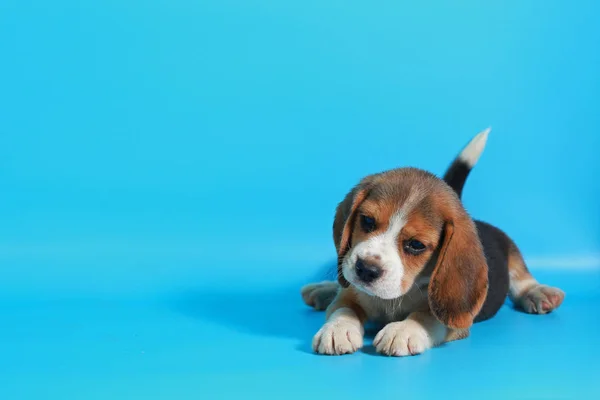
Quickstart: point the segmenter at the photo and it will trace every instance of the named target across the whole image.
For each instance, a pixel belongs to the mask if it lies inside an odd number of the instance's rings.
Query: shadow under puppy
[[[351,190],[337,208],[333,228],[333,236],[338,255],[338,282],[321,282],[302,287],[302,297],[308,305],[320,310],[327,308],[327,321],[313,339],[313,351],[322,354],[344,354],[354,352],[363,346],[364,324],[368,321],[383,324],[373,343],[379,353],[396,356],[416,355],[439,344],[467,337],[472,323],[492,318],[499,310],[508,294],[515,304],[530,313],[544,314],[558,307],[565,297],[561,290],[539,284],[529,272],[517,247],[511,239],[499,229],[484,222],[472,220],[462,205],[460,197],[466,178],[484,150],[489,129],[475,136],[452,164],[442,180],[428,172],[413,168],[401,168],[367,176]]]

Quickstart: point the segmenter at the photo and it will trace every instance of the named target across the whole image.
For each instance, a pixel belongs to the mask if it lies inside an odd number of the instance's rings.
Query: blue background
[[[134,0],[80,1],[3,0],[0,4],[0,366],[0,398],[145,398],[312,397],[416,396],[461,394],[467,384],[476,395],[503,398],[570,398],[576,390],[599,395],[597,292],[600,287],[600,159],[600,50],[599,6],[592,0],[573,3],[546,1],[461,2],[335,1]],[[558,312],[542,317],[524,315],[507,306],[495,320],[475,326],[472,337],[409,359],[388,359],[365,352],[338,358],[312,356],[309,342],[324,318],[302,306],[298,290],[302,283],[328,276],[334,255],[330,229],[335,205],[362,175],[408,164],[441,174],[460,149],[477,131],[493,126],[486,151],[468,181],[463,197],[470,214],[500,226],[518,242],[537,277],[566,290],[568,299]]]

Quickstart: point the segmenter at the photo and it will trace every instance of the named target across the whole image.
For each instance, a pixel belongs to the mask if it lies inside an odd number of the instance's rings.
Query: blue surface
[[[600,160],[600,67],[598,2],[585,0],[575,3],[506,1],[489,4],[477,1],[420,3],[332,1],[136,1],[2,0],[0,4],[0,232],[0,399],[182,398],[291,398],[436,397],[462,393],[468,386],[473,398],[577,398],[598,396],[600,249]],[[506,307],[496,319],[476,326],[471,338],[407,359],[389,359],[365,353],[340,358],[310,355],[309,342],[324,318],[304,308],[297,293],[301,284],[325,276],[334,255],[330,232],[334,206],[362,175],[409,164],[441,173],[465,142],[488,125],[494,126],[485,154],[467,183],[463,198],[471,214],[504,228],[518,242],[539,280],[565,288],[568,297],[559,311],[548,316],[528,316]]]

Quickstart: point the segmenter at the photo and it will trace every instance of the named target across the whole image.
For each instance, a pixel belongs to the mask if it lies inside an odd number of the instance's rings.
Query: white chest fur
[[[427,290],[427,286],[423,285],[419,288],[416,284],[411,290],[401,297],[394,299],[386,300],[374,297],[362,292],[357,292],[358,301],[367,315],[368,320],[377,324],[386,324],[392,322],[404,320],[410,313],[417,311],[425,311],[428,309]]]

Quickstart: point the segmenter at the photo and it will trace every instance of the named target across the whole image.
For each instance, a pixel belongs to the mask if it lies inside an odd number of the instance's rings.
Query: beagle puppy
[[[353,353],[363,346],[364,324],[373,321],[383,326],[374,339],[373,344],[379,353],[392,356],[415,355],[440,344],[467,337],[472,324],[493,317],[504,303],[507,294],[515,304],[528,313],[545,314],[560,306],[565,294],[559,289],[539,284],[528,270],[517,246],[503,231],[489,224],[471,219],[461,202],[462,189],[467,177],[482,153],[490,129],[475,136],[452,163],[442,180],[430,173],[416,168],[400,168],[368,176],[352,189],[337,207],[333,227],[333,237],[338,256],[338,282],[324,282],[307,285],[300,290],[305,303],[318,310],[326,309],[326,322],[313,338],[313,348],[316,353],[335,355]]]

